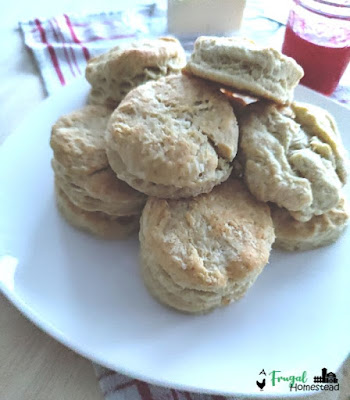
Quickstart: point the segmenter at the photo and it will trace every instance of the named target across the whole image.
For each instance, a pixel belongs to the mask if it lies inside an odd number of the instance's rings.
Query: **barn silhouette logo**
[[[335,373],[331,372],[327,373],[327,368],[323,368],[322,371],[322,375],[320,376],[315,376],[314,379],[314,383],[338,383],[338,380]]]

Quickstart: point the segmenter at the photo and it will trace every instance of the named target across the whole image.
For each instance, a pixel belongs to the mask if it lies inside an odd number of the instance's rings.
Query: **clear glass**
[[[282,50],[283,53],[294,58],[303,68],[305,73],[301,83],[318,91],[324,94],[329,95],[333,93],[350,60],[350,0],[293,0],[293,4],[290,11]]]

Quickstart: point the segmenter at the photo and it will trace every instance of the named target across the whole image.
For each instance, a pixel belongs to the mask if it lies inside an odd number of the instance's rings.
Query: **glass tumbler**
[[[284,54],[294,58],[303,68],[305,73],[301,83],[326,95],[332,94],[335,89],[349,62],[350,58],[350,0],[294,0],[290,11],[283,44],[282,51]]]

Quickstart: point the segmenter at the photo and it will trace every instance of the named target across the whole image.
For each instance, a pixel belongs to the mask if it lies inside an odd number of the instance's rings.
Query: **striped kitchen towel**
[[[142,381],[125,376],[95,364],[95,369],[101,390],[105,400],[187,400],[249,400],[249,397],[226,397],[219,395],[213,395],[189,392],[148,384]]]
[[[60,87],[66,85],[76,78],[84,74],[86,63],[88,59],[102,53],[123,42],[132,40],[142,37],[158,36],[164,34],[166,27],[166,11],[156,6],[156,2],[128,10],[86,15],[71,15],[65,14],[47,19],[39,18],[19,23],[25,43],[32,51],[42,77],[47,93],[52,94]]]

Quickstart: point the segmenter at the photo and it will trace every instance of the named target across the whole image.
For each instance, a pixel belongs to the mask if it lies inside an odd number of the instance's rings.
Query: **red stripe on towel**
[[[72,46],[69,46],[69,49],[71,57],[73,61],[75,67],[80,75],[81,75],[81,71],[77,62],[74,50],[73,50]],[[54,19],[56,24],[59,28],[59,29],[62,34],[62,30],[60,24],[60,23],[55,17]],[[62,35],[63,37],[63,34]]]
[[[57,32],[51,19],[50,18],[49,23],[53,32],[53,34],[57,43],[59,43],[61,42],[63,47],[63,51],[67,62],[69,66],[71,72],[74,77],[76,76],[74,71],[66,48],[63,36],[58,26],[58,32]]]
[[[136,382],[137,389],[142,399],[143,400],[153,400],[149,385],[146,383],[141,381],[137,381],[137,384]]]
[[[84,43],[89,43],[94,41],[103,40],[109,40],[122,39],[131,38],[137,36],[134,34],[119,35],[121,34],[117,35],[113,35],[106,37],[95,36],[89,39],[84,41]]]
[[[189,392],[183,392],[183,393],[185,396],[187,400],[192,400],[192,398]]]
[[[172,389],[170,391],[174,400],[179,400],[178,394],[177,394],[176,390]]]
[[[43,28],[39,19],[35,19],[35,23],[40,33],[42,43],[46,44],[50,55],[51,60],[59,79],[62,85],[65,85],[65,80],[59,65],[57,57],[54,49],[52,45],[48,43],[46,36],[45,30]]]
[[[115,27],[116,25],[114,21],[103,20],[98,22],[99,24],[104,25]],[[90,23],[83,23],[75,22],[71,24],[75,27],[88,27],[92,24]]]
[[[70,31],[72,38],[73,39],[75,43],[79,44],[82,48],[83,53],[85,57],[86,61],[88,61],[90,57],[88,50],[82,43],[78,38],[76,35],[68,15],[64,14],[65,19],[68,27]]]

